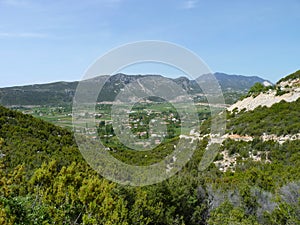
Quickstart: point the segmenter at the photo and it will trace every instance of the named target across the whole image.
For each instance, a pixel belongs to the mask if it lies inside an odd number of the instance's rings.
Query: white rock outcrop
[[[277,90],[270,90],[266,93],[260,93],[259,95],[255,97],[251,96],[244,99],[234,104],[227,108],[229,110],[227,111],[232,111],[236,108],[239,112],[240,111],[244,109],[247,111],[249,111],[253,110],[259,106],[263,106],[270,107],[274,104],[279,102],[283,100],[287,102],[291,102],[296,101],[299,97],[300,99],[300,79],[296,79],[294,80],[286,81],[282,82],[277,85],[277,88],[279,88],[283,91],[287,91],[288,92],[282,95],[276,95]]]

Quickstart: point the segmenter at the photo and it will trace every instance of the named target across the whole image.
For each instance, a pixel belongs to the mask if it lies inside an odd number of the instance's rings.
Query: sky
[[[64,80],[65,81],[80,80],[89,66],[98,58],[110,50],[124,44],[137,41],[150,40],[159,40],[171,42],[187,48],[197,54],[209,67],[214,72],[222,72],[230,74],[256,75],[275,82],[281,77],[300,69],[300,0],[254,0],[250,1],[232,0],[149,0],[62,0],[58,1],[48,0],[0,0],[0,87],[49,82]],[[152,67],[139,67],[123,70],[129,73],[153,73],[158,72],[165,73],[164,69],[159,69]]]

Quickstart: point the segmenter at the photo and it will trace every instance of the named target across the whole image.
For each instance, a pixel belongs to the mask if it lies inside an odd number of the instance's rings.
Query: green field
[[[50,106],[30,106],[14,108],[26,114],[29,114],[37,118],[39,118],[65,128],[71,129],[73,128],[72,119],[72,108],[69,104],[56,107]],[[174,108],[171,104],[164,102],[160,103],[142,105],[136,104],[132,110],[137,111],[150,110],[155,113],[155,112],[166,113],[170,112],[175,112]],[[107,121],[111,120],[111,113],[110,115],[112,104],[97,104],[95,111],[96,113],[101,115],[101,117],[96,117],[95,121],[98,122],[103,121]],[[199,120],[207,119],[210,115],[210,108],[205,105],[201,105],[197,104],[199,105],[195,105],[197,112],[199,116]],[[176,104],[177,110],[186,110],[187,108],[184,103],[180,103]],[[92,117],[87,126],[89,127],[94,125]],[[124,106],[125,109],[129,106]]]

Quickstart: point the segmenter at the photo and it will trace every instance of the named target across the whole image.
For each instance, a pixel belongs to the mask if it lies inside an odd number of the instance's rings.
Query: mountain
[[[46,84],[37,84],[24,86],[1,88],[0,91],[0,104],[7,106],[20,105],[51,105],[70,104],[74,96],[78,82],[58,82]],[[241,95],[247,92],[251,86],[257,82],[263,83],[264,82],[269,82],[259,77],[252,77],[237,75],[229,75],[222,73],[216,73],[215,75],[223,91],[227,96],[229,103],[234,102]],[[105,84],[101,93],[98,99],[99,102],[106,101],[113,101],[117,94],[126,84],[131,83],[140,78],[155,76],[160,76],[158,75],[133,75],[117,74],[110,77]],[[195,80],[190,80],[186,77],[182,77],[173,79],[169,78],[171,80],[175,82],[186,90],[189,94],[196,95],[202,93],[197,83],[198,82],[202,83],[206,83],[206,76],[204,75],[197,78],[197,82]],[[97,82],[97,77],[89,81],[94,82]]]
[[[68,103],[72,101],[78,82],[54,82],[56,83],[42,84],[38,84],[23,86],[3,88],[0,89],[0,103],[3,105],[40,105]]]
[[[216,73],[214,74],[219,83],[223,91],[228,91],[237,92],[235,91],[243,92],[247,92],[251,86],[252,87],[255,83],[259,82],[260,83],[268,82],[266,83],[271,83],[271,82],[256,76],[251,76],[233,75],[229,75],[222,73]]]

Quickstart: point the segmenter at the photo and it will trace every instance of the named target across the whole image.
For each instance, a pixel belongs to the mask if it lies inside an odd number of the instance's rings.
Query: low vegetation
[[[227,124],[227,131],[237,134],[255,136],[260,136],[264,133],[269,134],[274,134],[278,136],[284,135],[288,135],[300,133],[300,120],[299,116],[300,104],[300,98],[297,101],[289,103],[284,101],[282,101],[273,105],[269,108],[265,106],[263,107],[259,107],[254,110],[240,113],[235,112],[231,113],[228,113],[229,120]]]
[[[299,117],[299,100],[291,103],[281,102],[269,107],[260,107],[252,111],[227,113],[227,132],[242,135],[250,135],[254,137],[252,141],[239,141],[227,139],[220,145],[220,152],[228,151],[229,157],[236,156],[236,164],[233,170],[220,171],[217,165],[213,163],[205,170],[199,170],[199,164],[209,144],[208,138],[198,139],[196,151],[191,159],[179,173],[169,179],[157,184],[143,187],[122,186],[107,180],[90,168],[79,152],[71,130],[62,128],[20,112],[0,107],[0,224],[18,225],[25,224],[103,224],[107,225],[120,224],[180,224],[197,225],[268,224],[272,225],[285,224],[300,224],[300,140],[291,140],[281,143],[274,141],[264,141],[260,139],[261,134],[291,135],[299,133],[300,122]],[[114,135],[114,130],[110,127],[104,114],[110,110],[108,106],[99,106],[103,113],[99,113],[99,134],[103,141],[107,138],[107,146],[115,157],[129,164],[142,166],[151,164],[163,158],[172,151],[179,138],[176,131],[180,126],[180,120],[173,113],[174,123],[170,123],[168,138],[145,156],[145,152],[136,152],[123,148]],[[135,124],[136,118],[147,120],[153,119],[145,115],[142,108],[132,116],[132,127],[137,135],[148,130],[144,123]],[[199,115],[204,121],[201,128],[201,134],[209,133],[210,115],[203,109]],[[261,160],[254,161],[249,155],[261,154]],[[262,88],[257,85],[251,90],[256,93]],[[223,160],[223,155],[219,153],[215,160]],[[220,144],[213,144],[214,148]]]
[[[223,146],[233,154],[237,152],[242,154],[243,149],[254,151],[270,151],[270,158],[273,163],[255,162],[249,159],[239,159],[236,168],[236,172],[221,173],[213,164],[205,171],[199,172],[197,168],[207,144],[206,140],[201,141],[191,161],[175,176],[166,181],[158,184],[140,188],[121,186],[108,181],[92,170],[82,158],[77,148],[71,132],[27,115],[1,107],[0,121],[1,131],[1,156],[0,224],[193,224],[283,224],[287,223],[294,224],[299,222],[299,204],[294,199],[300,198],[294,190],[300,186],[298,182],[300,174],[299,141],[292,141],[282,145],[274,143],[243,143],[239,144],[228,142]],[[126,158],[128,163],[137,163],[121,151],[114,153],[116,157]],[[162,154],[165,146],[166,155],[173,145],[171,140],[170,145],[166,144],[162,145],[157,153]],[[153,158],[141,158],[145,164],[152,162]]]

